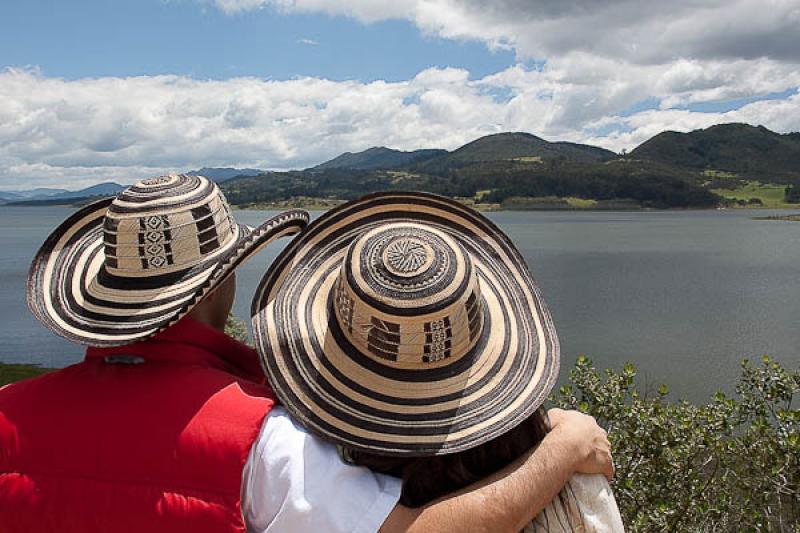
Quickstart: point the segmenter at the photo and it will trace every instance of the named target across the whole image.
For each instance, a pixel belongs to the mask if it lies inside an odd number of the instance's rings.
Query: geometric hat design
[[[99,346],[127,344],[154,334],[185,316],[202,298],[216,287],[240,264],[274,239],[299,232],[308,222],[308,214],[299,210],[288,211],[270,219],[253,231],[236,223],[226,199],[216,184],[202,176],[170,175],[143,180],[122,191],[117,197],[90,204],[71,216],[49,236],[33,260],[28,279],[28,305],[36,317],[54,332],[78,343]]]
[[[513,428],[540,407],[554,385],[558,372],[559,344],[550,314],[523,259],[508,238],[480,213],[449,199],[429,194],[395,192],[372,194],[329,211],[310,224],[272,263],[255,293],[252,308],[255,341],[271,384],[287,409],[312,432],[339,445],[386,455],[431,455],[453,453],[479,445]]]

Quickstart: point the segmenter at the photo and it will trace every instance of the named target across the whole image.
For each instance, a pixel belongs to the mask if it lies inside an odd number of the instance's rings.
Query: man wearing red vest
[[[52,331],[89,347],[84,362],[0,389],[0,532],[282,531],[517,531],[532,519],[574,472],[613,474],[605,433],[588,416],[555,410],[551,412],[554,428],[537,450],[468,490],[417,510],[398,505],[400,481],[342,463],[333,446],[304,432],[279,406],[260,369],[257,353],[222,333],[235,294],[234,268],[272,240],[301,230],[309,219],[303,211],[288,211],[253,229],[237,225],[218,187],[203,177],[166,176],[135,183],[114,200],[92,204],[74,214],[50,235],[35,258],[27,285],[30,310]]]

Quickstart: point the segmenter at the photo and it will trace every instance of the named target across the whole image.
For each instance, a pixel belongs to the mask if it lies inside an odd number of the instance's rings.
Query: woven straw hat
[[[299,232],[308,223],[308,213],[292,209],[274,217],[254,229],[237,224],[223,195],[216,184],[204,177],[183,175],[170,175],[140,181],[119,194],[117,198],[98,201],[79,210],[54,230],[37,253],[31,266],[27,286],[28,306],[36,317],[55,333],[82,344],[100,346],[127,344],[154,334],[182,318],[205,296],[221,283],[240,264],[274,239]]]
[[[469,449],[508,431],[533,413],[543,402],[557,378],[559,347],[551,316],[524,261],[507,237],[481,214],[454,201],[427,193],[376,193],[333,209],[310,224],[272,263],[254,296],[252,311],[256,344],[270,381],[286,408],[312,432],[337,444],[385,455],[438,455]]]

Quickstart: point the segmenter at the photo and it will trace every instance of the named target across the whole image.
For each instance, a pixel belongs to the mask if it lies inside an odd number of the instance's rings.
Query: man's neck
[[[202,323],[223,333],[225,329],[225,320],[220,320],[218,313],[211,313],[201,304],[196,307],[186,315],[195,321]]]

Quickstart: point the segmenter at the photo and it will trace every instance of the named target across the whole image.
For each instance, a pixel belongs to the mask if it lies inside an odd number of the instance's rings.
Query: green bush
[[[12,364],[0,362],[0,387],[14,382],[33,377],[46,373],[53,369],[43,368],[36,365],[24,364]]]
[[[634,365],[626,364],[621,371],[597,371],[589,359],[581,355],[571,373],[571,385],[562,386],[552,399],[560,407],[575,408],[592,415],[609,430],[617,471],[613,486],[628,531],[800,531],[800,411],[796,402],[800,389],[800,371],[788,371],[765,355],[760,366],[742,361],[742,373],[733,398],[718,391],[707,405],[695,405],[685,401],[668,401],[668,387],[662,385],[654,394],[639,390],[635,382],[636,371]]]
[[[244,344],[252,344],[250,341],[247,325],[244,321],[232,313],[229,313],[226,322],[224,330],[227,335]]]

